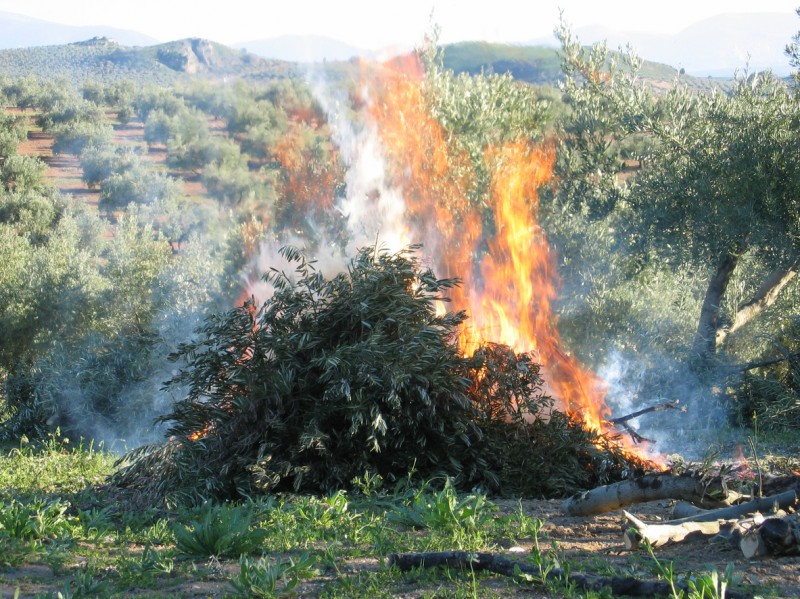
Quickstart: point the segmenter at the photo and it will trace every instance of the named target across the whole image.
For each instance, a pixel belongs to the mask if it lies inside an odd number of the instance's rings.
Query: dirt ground
[[[37,129],[35,125],[35,115],[29,113],[31,129],[26,140],[19,144],[18,151],[19,155],[38,156],[47,164],[46,178],[65,195],[70,195],[75,199],[97,209],[100,196],[100,189],[89,189],[82,179],[82,170],[78,156],[71,154],[53,154],[53,137]],[[162,145],[148,148],[144,139],[144,124],[140,121],[132,121],[126,124],[114,124],[113,143],[140,146],[143,150],[143,155],[154,164],[164,166],[167,155],[166,148]],[[208,193],[197,175],[187,176],[183,173],[170,173],[174,176],[182,174],[184,194],[189,197],[206,197]],[[222,134],[222,125],[215,121],[211,123],[212,134]]]

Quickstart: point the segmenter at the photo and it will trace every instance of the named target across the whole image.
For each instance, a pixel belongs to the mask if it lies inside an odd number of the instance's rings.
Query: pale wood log
[[[693,517],[710,511],[685,501],[677,501],[672,508],[671,517],[673,520]],[[726,504],[738,504],[744,501],[749,501],[753,496],[740,494],[734,491],[728,491],[725,501]]]
[[[726,505],[724,500],[727,496],[727,490],[722,478],[706,479],[697,474],[690,473],[677,476],[668,473],[647,474],[638,478],[600,487],[574,495],[563,502],[563,510],[569,515],[577,516],[604,513],[633,504],[663,499],[681,499],[706,506]]]
[[[690,537],[703,536],[712,536],[718,534],[727,521],[686,522],[679,524],[653,523],[645,523],[626,511],[622,511],[626,520],[632,527],[626,527],[623,537],[626,549],[637,549],[644,540],[654,547],[659,547],[672,542],[680,542]]]
[[[743,516],[757,512],[765,513],[794,506],[797,502],[797,494],[793,489],[779,494],[768,497],[760,498],[736,505],[712,510],[705,510],[700,513],[683,518],[664,522],[664,524],[679,524],[687,522],[699,522],[730,519],[737,519]]]
[[[707,511],[688,502],[683,501],[679,501],[674,504],[671,513],[671,519],[680,519],[701,514]]]
[[[569,571],[559,568],[552,568],[546,571],[529,562],[517,562],[500,555],[490,553],[459,551],[393,554],[388,559],[389,566],[396,566],[402,571],[425,567],[449,567],[475,571],[486,571],[513,577],[519,573],[528,575],[536,581],[557,580],[568,582],[584,590],[599,591],[606,588],[610,589],[613,595],[654,597],[655,596],[672,596],[673,592],[668,581],[642,580],[630,577],[606,577]],[[752,594],[728,590],[725,595],[732,599],[750,599]],[[688,585],[681,581],[675,581],[676,589],[688,592]]]
[[[623,537],[626,548],[631,549],[637,548],[643,540],[655,547],[662,546],[670,542],[680,542],[691,536],[707,536],[719,534],[724,526],[730,527],[732,523],[743,516],[759,512],[764,512],[791,507],[798,501],[794,489],[774,496],[753,500],[739,505],[713,510],[705,510],[684,518],[656,523],[645,523],[626,511],[623,512],[627,522],[634,528],[626,527]]]

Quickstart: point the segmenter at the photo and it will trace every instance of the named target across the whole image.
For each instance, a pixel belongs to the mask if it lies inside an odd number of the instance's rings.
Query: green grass
[[[640,553],[630,556],[628,567],[611,564],[606,558],[590,553],[566,558],[562,550],[542,533],[543,521],[524,510],[522,503],[501,507],[479,492],[458,493],[447,479],[415,487],[402,480],[392,491],[383,491],[380,481],[366,478],[359,482],[360,493],[337,492],[323,497],[283,495],[256,498],[237,504],[207,504],[194,508],[136,511],[117,501],[119,495],[102,486],[114,469],[114,457],[88,443],[73,443],[55,434],[46,443],[5,447],[0,455],[0,597],[107,597],[194,597],[200,587],[204,596],[239,597],[319,596],[329,598],[414,596],[419,597],[508,597],[535,587],[558,597],[605,597],[604,593],[586,593],[545,577],[511,579],[459,568],[419,569],[404,573],[387,565],[391,553],[463,550],[500,552],[516,544],[528,546],[528,551],[510,557],[548,569],[553,566],[607,575],[631,575],[684,579],[672,562]],[[691,579],[698,589],[694,596],[715,597],[708,589],[732,576],[730,571],[721,574],[712,569],[709,573],[693,573]]]

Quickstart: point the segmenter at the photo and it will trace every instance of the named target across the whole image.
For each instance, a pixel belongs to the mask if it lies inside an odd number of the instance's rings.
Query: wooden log
[[[711,536],[719,534],[722,528],[727,522],[718,520],[699,522],[686,522],[679,524],[655,523],[646,523],[638,519],[627,511],[623,511],[627,524],[623,536],[624,544],[627,549],[637,549],[644,540],[654,547],[659,547],[672,542],[680,542],[686,539],[701,536]]]
[[[537,566],[528,562],[517,562],[500,555],[489,553],[477,553],[462,551],[391,554],[388,561],[390,566],[397,566],[402,572],[416,568],[447,567],[476,571],[487,571],[506,576],[516,577],[518,573],[528,575],[528,580],[542,583],[546,580],[558,580],[570,583],[584,590],[600,591],[607,588],[615,595],[652,597],[657,596],[672,596],[673,591],[669,582],[663,581],[643,580],[631,577],[608,577],[572,572],[557,567],[544,571]],[[732,599],[750,599],[752,594],[728,590],[725,595]],[[688,585],[678,580],[675,584],[676,589],[688,592]]]
[[[787,555],[800,555],[800,523],[796,513],[790,516],[767,518],[760,525],[753,528],[740,539],[740,548],[747,559],[751,559],[761,557]]]
[[[707,511],[688,502],[682,501],[677,501],[673,507],[671,513],[671,519],[680,519],[695,516],[703,513]]]
[[[730,527],[732,523],[746,515],[791,507],[797,502],[796,492],[792,490],[771,497],[761,498],[735,506],[713,510],[705,510],[684,518],[656,523],[645,523],[626,511],[623,512],[627,522],[630,526],[626,525],[623,537],[626,548],[635,550],[644,539],[656,548],[671,542],[680,542],[690,537],[720,534],[724,526]]]
[[[705,506],[725,505],[724,501],[727,496],[727,489],[722,478],[707,479],[695,473],[689,473],[678,476],[667,473],[647,474],[647,475],[575,494],[563,502],[563,510],[569,515],[575,516],[590,515],[608,512],[637,503],[663,499],[681,499]]]
[[[736,519],[746,515],[758,512],[764,513],[792,507],[797,503],[797,494],[793,489],[779,494],[753,500],[733,506],[711,510],[705,510],[700,513],[683,518],[664,522],[664,524],[680,524],[686,522],[704,522],[717,520]]]

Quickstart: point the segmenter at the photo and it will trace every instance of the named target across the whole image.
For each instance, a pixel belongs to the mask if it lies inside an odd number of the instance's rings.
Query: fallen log
[[[709,512],[711,510],[702,508],[685,501],[677,501],[673,507],[671,513],[671,519],[675,520],[679,519],[690,518]],[[738,505],[742,502],[748,501],[753,497],[750,495],[745,495],[729,490],[725,500],[725,504]]]
[[[722,528],[727,522],[718,520],[702,522],[686,522],[679,524],[655,523],[648,524],[640,520],[628,512],[623,510],[627,525],[624,532],[623,538],[626,549],[637,549],[644,540],[654,547],[659,547],[672,542],[680,542],[690,537],[703,536],[711,536],[719,534]]]
[[[717,535],[726,526],[730,528],[735,521],[746,515],[791,507],[797,500],[796,492],[792,490],[771,497],[761,498],[734,506],[713,510],[707,510],[679,519],[654,523],[645,523],[626,511],[623,511],[627,524],[623,534],[624,545],[629,549],[636,549],[642,541],[647,541],[655,548],[671,542],[680,542],[691,537]]]
[[[786,509],[793,506],[797,503],[797,494],[793,489],[773,496],[760,498],[736,505],[712,510],[705,510],[700,513],[683,518],[664,522],[664,524],[680,524],[686,522],[704,522],[717,520],[734,519],[757,512],[765,513],[780,509]]]
[[[729,493],[722,477],[706,478],[697,473],[688,473],[677,476],[667,473],[648,474],[634,479],[600,487],[573,495],[563,503],[563,509],[568,515],[577,516],[590,515],[608,512],[637,503],[663,499],[680,499],[707,507],[715,507],[728,504],[725,500]]]
[[[796,514],[784,517],[774,517],[765,519],[760,525],[754,527],[743,536],[740,541],[740,548],[747,559],[770,556],[791,555],[800,555],[800,523]]]
[[[520,574],[526,575],[529,581],[544,583],[545,580],[556,580],[575,585],[584,590],[600,591],[604,589],[610,589],[612,595],[639,596],[649,597],[662,595],[673,596],[672,585],[667,581],[643,580],[631,577],[607,577],[573,572],[558,568],[544,570],[531,563],[514,561],[497,554],[459,551],[393,554],[389,556],[389,566],[396,566],[402,571],[408,571],[415,568],[450,567],[474,571],[486,571],[516,578]],[[726,596],[732,599],[750,599],[752,594],[726,590]],[[676,590],[688,591],[688,584],[678,581],[673,583]]]

